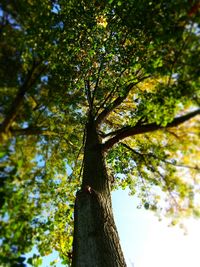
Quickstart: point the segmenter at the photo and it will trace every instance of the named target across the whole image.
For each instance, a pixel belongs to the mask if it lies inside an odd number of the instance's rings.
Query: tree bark
[[[125,267],[126,265],[120,245],[119,238],[115,224],[112,211],[109,180],[106,170],[104,158],[104,155],[101,149],[101,141],[98,136],[94,122],[91,117],[87,125],[86,134],[86,138],[84,156],[84,165],[82,187],[77,193],[75,205],[74,224],[74,235],[73,252],[72,267]]]

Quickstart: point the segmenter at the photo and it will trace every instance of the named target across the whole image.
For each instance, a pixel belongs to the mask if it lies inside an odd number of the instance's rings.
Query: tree
[[[40,253],[30,258],[28,262],[38,267],[41,262],[40,256],[47,255],[54,249],[58,250],[65,264],[72,262],[72,266],[126,266],[120,246],[119,239],[112,212],[110,192],[115,189],[129,187],[130,193],[138,195],[144,207],[172,217],[172,224],[176,224],[182,217],[194,215],[199,217],[198,200],[199,183],[197,174],[199,151],[198,147],[199,83],[199,6],[196,1],[139,1],[94,1],[60,0],[26,1],[22,0],[18,3],[11,1],[1,1],[1,83],[1,126],[0,130],[1,142],[0,180],[1,184],[1,247],[0,258],[4,266],[23,266],[22,254],[28,252],[35,245]],[[72,253],[72,237],[74,236]]]

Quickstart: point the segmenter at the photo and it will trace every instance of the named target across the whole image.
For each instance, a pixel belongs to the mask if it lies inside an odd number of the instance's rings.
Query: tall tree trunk
[[[82,186],[81,190],[77,192],[75,207],[74,239],[73,250],[73,254],[72,267],[125,267],[126,265],[120,245],[119,238],[115,224],[112,211],[109,181],[104,160],[104,156],[101,149],[100,142],[96,129],[95,124],[91,118],[87,126],[86,133],[86,138],[84,156],[84,166]]]

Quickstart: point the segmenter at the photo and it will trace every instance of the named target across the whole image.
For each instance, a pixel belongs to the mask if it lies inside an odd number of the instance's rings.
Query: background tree
[[[1,190],[1,241],[0,260],[6,266],[24,266],[22,254],[28,252],[35,245],[40,253],[28,261],[35,266],[41,263],[40,256],[47,255],[54,249],[58,250],[65,264],[71,261],[73,222],[75,218],[75,227],[73,257],[73,266],[125,266],[112,213],[110,195],[112,189],[129,187],[131,194],[137,194],[145,208],[154,210],[161,216],[169,214],[172,218],[172,224],[176,224],[182,217],[194,215],[199,216],[198,198],[199,188],[198,166],[199,152],[198,144],[199,84],[199,6],[196,1],[103,1],[48,1],[23,1],[18,2],[9,0],[1,3],[1,48],[0,95],[1,99],[0,114],[1,126],[0,130],[1,144],[0,176]],[[75,215],[72,214],[76,193]]]

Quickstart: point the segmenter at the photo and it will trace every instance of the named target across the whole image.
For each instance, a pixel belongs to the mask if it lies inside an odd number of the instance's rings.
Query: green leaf
[[[3,158],[6,154],[6,152],[2,151],[4,152],[0,152],[0,158]]]

